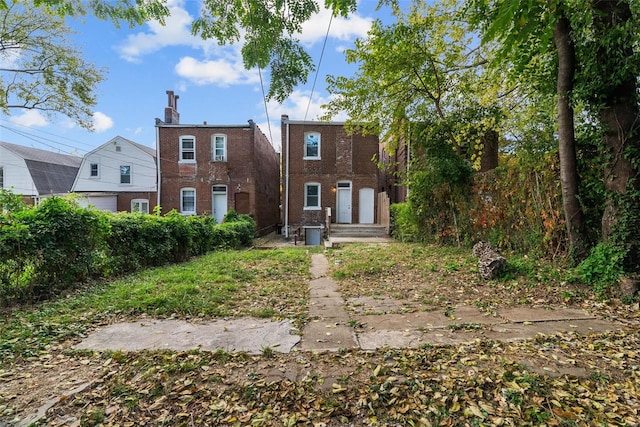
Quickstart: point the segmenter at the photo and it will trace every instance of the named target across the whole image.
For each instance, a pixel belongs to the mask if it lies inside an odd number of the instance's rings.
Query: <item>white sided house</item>
[[[0,141],[0,187],[22,196],[23,200],[28,203],[35,204],[42,198],[55,195],[65,195],[70,191],[82,159],[79,157],[18,145]]]
[[[72,188],[73,192],[82,195],[87,204],[103,210],[115,212],[136,212],[147,213],[151,212],[157,203],[156,153],[154,149],[129,140],[117,135],[116,137],[85,155]]]

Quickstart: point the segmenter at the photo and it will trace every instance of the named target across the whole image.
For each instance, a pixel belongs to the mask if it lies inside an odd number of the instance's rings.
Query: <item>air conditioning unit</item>
[[[223,155],[215,155],[214,157],[214,161],[225,161],[225,156]]]

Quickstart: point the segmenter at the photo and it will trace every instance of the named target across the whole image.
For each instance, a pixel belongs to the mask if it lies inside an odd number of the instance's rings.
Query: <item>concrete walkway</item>
[[[259,354],[268,349],[284,353],[297,349],[308,351],[335,351],[354,348],[372,350],[384,347],[401,348],[413,348],[428,344],[454,344],[483,339],[515,341],[533,338],[539,333],[548,334],[573,331],[581,334],[598,333],[626,328],[623,324],[601,319],[582,310],[563,308],[551,309],[520,307],[499,309],[496,316],[490,316],[471,306],[460,305],[446,312],[422,312],[402,313],[395,300],[379,300],[364,297],[345,301],[337,290],[338,286],[327,274],[329,265],[326,256],[313,253],[309,291],[309,321],[300,336],[289,321],[276,321],[248,318],[221,320],[200,324],[177,320],[146,320],[111,325],[92,334],[74,348],[81,349],[137,351],[145,349],[167,349],[180,351],[189,349],[218,350]],[[367,308],[361,314],[348,314],[346,304]],[[369,314],[365,313],[392,313],[388,314]]]

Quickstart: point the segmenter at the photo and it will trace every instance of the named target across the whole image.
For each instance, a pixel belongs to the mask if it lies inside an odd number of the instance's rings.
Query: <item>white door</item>
[[[336,219],[337,223],[351,224],[352,220],[351,195],[351,182],[339,182],[337,185],[337,217]]]
[[[228,207],[227,204],[227,190],[226,186],[213,186],[212,199],[212,216],[216,218],[217,223],[222,223],[223,219],[227,212]]]
[[[370,188],[363,188],[359,190],[359,224],[374,224],[374,189]]]

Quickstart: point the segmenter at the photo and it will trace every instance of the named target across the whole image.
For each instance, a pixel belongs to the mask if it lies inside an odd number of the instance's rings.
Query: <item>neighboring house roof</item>
[[[0,141],[0,146],[12,152],[19,157],[23,158],[35,185],[39,195],[68,193],[72,186],[82,160],[80,157],[73,156],[4,142]]]

